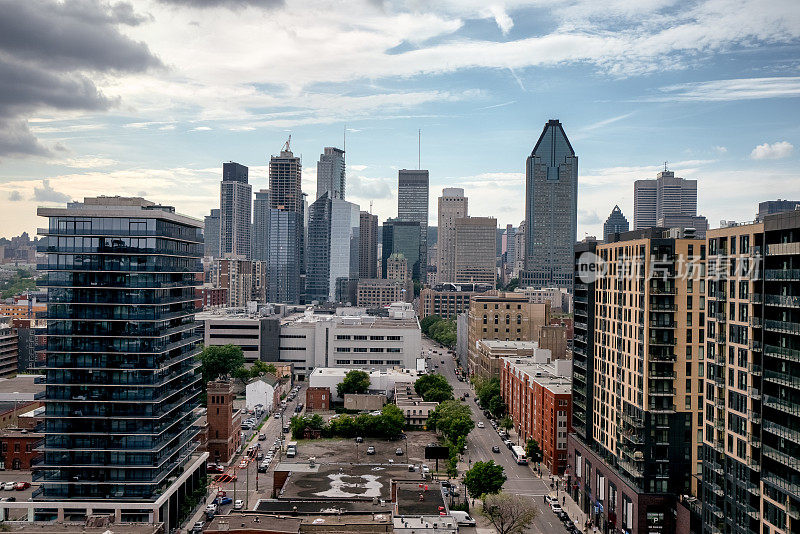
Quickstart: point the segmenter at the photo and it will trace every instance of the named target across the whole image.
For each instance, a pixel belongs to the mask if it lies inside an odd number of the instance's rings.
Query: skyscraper
[[[615,205],[611,213],[604,224],[604,241],[609,242],[611,236],[616,233],[621,233],[629,231],[629,224],[618,205]]]
[[[436,280],[438,284],[456,281],[455,274],[455,226],[456,220],[468,216],[468,200],[464,195],[463,188],[445,188],[442,192],[442,196],[438,198],[438,226],[437,249],[438,254]]]
[[[409,271],[413,280],[419,281],[421,269],[420,246],[421,233],[419,229],[420,223],[416,221],[403,221],[389,218],[382,227],[382,278],[387,278],[387,262],[389,257],[395,253],[403,254],[407,261]]]
[[[223,176],[220,192],[220,256],[233,255],[249,259],[251,254],[251,233],[252,187],[248,182],[248,167],[234,162],[223,163]]]
[[[496,281],[496,259],[495,238],[497,226],[497,220],[489,217],[463,217],[455,220],[454,233],[455,249],[454,262],[455,277],[453,281],[457,283],[482,283],[494,285]]]
[[[403,169],[398,172],[398,220],[418,222],[420,233],[419,269],[415,279],[425,282],[427,274],[427,267],[428,263],[427,256],[427,236],[429,201],[429,170],[407,170]]]
[[[317,164],[317,189],[316,198],[319,199],[324,193],[328,192],[331,199],[345,199],[346,178],[345,171],[345,154],[344,150],[332,147],[325,147]]]
[[[559,120],[549,120],[526,162],[525,249],[525,268],[520,277],[521,287],[563,287],[571,290],[573,275],[573,247],[576,241],[577,225],[578,160]]]
[[[294,156],[290,149],[290,141],[287,141],[278,156],[272,156],[269,164],[270,184],[270,202],[271,206],[269,226],[268,270],[269,276],[267,292],[269,302],[299,303],[301,298],[304,267],[305,228],[304,221],[304,198],[301,187],[302,175],[302,166],[299,158]]]
[[[378,217],[365,211],[360,211],[360,236],[359,253],[360,257],[359,264],[359,279],[373,279],[377,278],[377,268],[378,260],[377,256],[378,242]]]
[[[357,279],[359,271],[359,243],[360,239],[359,224],[360,219],[358,205],[339,199],[331,199],[327,191],[309,207],[308,249],[306,287],[306,295],[309,300],[336,301],[337,279]]]
[[[269,248],[270,204],[271,202],[269,190],[263,189],[255,193],[255,197],[253,205],[253,226],[251,235],[252,247],[252,259],[255,261],[267,261]]]
[[[779,200],[771,200],[758,203],[758,210],[755,221],[762,221],[766,215],[784,212],[787,211],[792,211],[800,209],[800,201],[794,201],[778,199]]]
[[[213,257],[220,257],[220,209],[210,209],[210,215],[206,216],[204,222],[204,256]]]
[[[207,453],[197,453],[196,435],[201,379],[197,359],[200,338],[195,331],[195,275],[201,271],[202,221],[175,213],[174,208],[158,205],[140,198],[100,197],[69,204],[66,208],[39,208],[38,215],[50,218],[43,246],[49,296],[43,458],[33,478],[41,481],[41,491],[33,494],[36,501],[48,501],[48,509],[79,508],[74,514],[88,514],[84,502],[103,501],[93,508],[117,509],[123,520],[164,521],[170,529],[178,527],[178,511],[204,477]],[[137,506],[124,508],[115,503],[133,503]]]
[[[636,180],[634,184],[634,229],[639,229],[659,226],[659,219],[672,216],[686,216],[693,217],[697,215],[697,181],[675,177],[674,172],[666,170],[658,173],[656,179]]]

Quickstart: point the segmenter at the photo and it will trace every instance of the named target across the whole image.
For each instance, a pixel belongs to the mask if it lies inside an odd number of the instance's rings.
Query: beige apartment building
[[[394,279],[360,279],[357,285],[357,306],[365,308],[379,308],[387,306],[395,302],[400,302],[404,301],[406,293],[405,288],[405,283]]]
[[[468,363],[471,374],[479,373],[481,368],[477,346],[478,340],[485,339],[512,341],[538,341],[540,327],[550,323],[550,302],[532,303],[524,296],[508,292],[489,291],[489,292],[471,297],[469,311],[467,318]]]
[[[485,283],[495,285],[497,276],[496,255],[496,241],[497,219],[489,217],[466,217],[455,220],[455,258],[454,262],[456,283]]]
[[[457,220],[468,216],[468,200],[462,188],[443,188],[442,196],[438,198],[438,232],[436,261],[437,271],[435,281],[439,284],[455,282],[455,248],[456,244],[455,235],[455,224]]]
[[[538,343],[534,341],[513,341],[481,339],[477,341],[478,366],[475,371],[475,375],[485,378],[500,378],[503,366],[503,358],[527,358],[538,363],[551,363],[551,351],[539,347]]]

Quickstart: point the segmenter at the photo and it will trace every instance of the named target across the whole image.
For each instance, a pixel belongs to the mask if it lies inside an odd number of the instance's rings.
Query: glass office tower
[[[38,268],[48,274],[44,284],[48,289],[44,458],[32,477],[42,485],[34,494],[34,500],[57,501],[71,500],[134,501],[153,502],[166,492],[174,492],[173,484],[197,458],[193,454],[198,446],[195,408],[200,404],[201,378],[196,358],[201,338],[195,332],[195,273],[199,273],[203,242],[201,221],[174,213],[174,208],[156,205],[141,198],[100,197],[70,204],[65,208],[39,208],[38,214],[49,218],[49,226],[39,231],[45,237],[38,250],[46,253],[46,262]]]

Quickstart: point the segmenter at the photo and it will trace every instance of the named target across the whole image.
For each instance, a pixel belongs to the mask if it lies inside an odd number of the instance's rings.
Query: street
[[[534,474],[530,466],[518,465],[489,421],[475,403],[474,392],[467,381],[462,382],[457,379],[455,372],[456,363],[451,356],[435,342],[424,336],[422,337],[422,348],[427,357],[429,348],[436,351],[429,359],[429,372],[437,372],[443,375],[453,387],[455,397],[459,398],[466,393],[470,394],[465,403],[472,409],[474,423],[483,422],[484,428],[475,427],[467,438],[467,451],[464,457],[467,470],[473,462],[492,460],[503,467],[507,480],[503,488],[507,492],[531,497],[539,512],[528,532],[546,534],[561,533],[566,534],[567,532],[560,520],[543,502],[543,496],[551,492],[549,484]],[[500,453],[493,453],[491,449],[495,445],[500,447]]]

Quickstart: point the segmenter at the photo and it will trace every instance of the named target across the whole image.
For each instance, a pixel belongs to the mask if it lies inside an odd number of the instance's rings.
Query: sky
[[[346,133],[347,199],[385,219],[397,215],[397,169],[422,167],[431,170],[430,224],[436,225],[436,201],[443,187],[464,187],[472,216],[495,216],[501,226],[524,219],[525,161],[548,119],[560,119],[579,158],[578,236],[602,234],[602,223],[617,203],[632,224],[634,179],[653,178],[665,165],[679,176],[698,180],[698,209],[715,228],[721,220],[753,220],[759,200],[800,198],[800,4],[795,0],[539,0],[335,1],[305,0],[143,0],[112,2],[97,0],[0,0],[0,235],[7,237],[44,226],[35,208],[98,195],[140,195],[199,218],[218,205],[222,162],[235,161],[249,166],[254,190],[268,188],[267,162],[291,136],[291,149],[303,159],[303,188],[314,201],[316,162],[325,146],[342,146]]]

